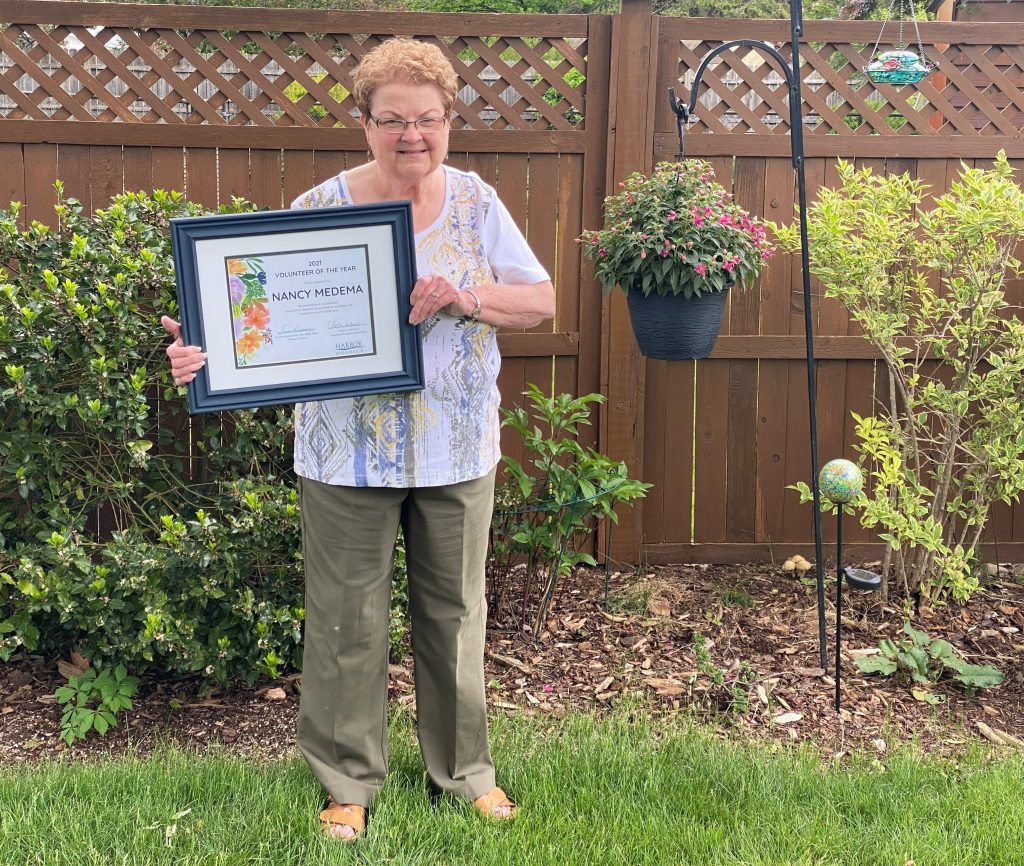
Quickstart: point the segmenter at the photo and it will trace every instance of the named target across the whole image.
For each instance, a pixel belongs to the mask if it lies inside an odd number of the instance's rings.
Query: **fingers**
[[[439,275],[430,275],[419,278],[414,286],[410,298],[412,308],[409,319],[411,324],[419,324],[431,316],[448,308],[456,309],[461,294],[449,280]]]
[[[165,315],[160,318],[160,323],[165,330],[169,333],[177,340],[181,339],[180,323]]]
[[[194,379],[196,374],[204,365],[207,356],[200,347],[192,346],[184,346],[181,334],[180,323],[167,316],[163,316],[160,321],[165,330],[175,338],[173,343],[168,346],[165,351],[171,365],[171,371],[175,384],[179,385],[186,384]]]

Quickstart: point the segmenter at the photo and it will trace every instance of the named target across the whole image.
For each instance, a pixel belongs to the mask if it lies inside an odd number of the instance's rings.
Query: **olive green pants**
[[[296,741],[314,773],[336,802],[367,805],[383,784],[387,768],[387,720],[388,634],[393,553],[398,526],[403,528],[407,557],[419,744],[430,779],[441,790],[473,800],[494,787],[494,772],[488,746],[483,661],[486,613],[484,575],[494,484],[494,470],[483,478],[452,485],[403,489],[342,487],[301,479],[301,499],[306,591],[303,678]]]

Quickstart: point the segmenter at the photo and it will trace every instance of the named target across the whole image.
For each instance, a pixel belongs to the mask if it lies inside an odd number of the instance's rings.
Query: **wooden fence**
[[[800,260],[777,256],[755,290],[731,296],[727,323],[712,358],[701,362],[645,361],[636,351],[622,297],[603,298],[572,241],[582,228],[599,225],[601,200],[614,181],[677,153],[675,127],[665,94],[670,84],[685,99],[694,68],[707,51],[736,36],[768,40],[787,52],[789,22],[659,18],[644,0],[627,0],[616,16],[532,16],[323,12],[0,0],[0,200],[22,200],[27,218],[49,220],[57,176],[72,195],[97,208],[122,189],[176,188],[209,206],[237,195],[282,208],[300,191],[367,157],[349,93],[353,68],[368,49],[393,33],[417,36],[441,45],[463,80],[451,135],[451,162],[493,182],[555,280],[559,305],[553,325],[502,336],[502,392],[511,404],[528,381],[581,394],[599,390],[610,398],[587,442],[622,460],[655,487],[640,508],[623,510],[612,553],[622,561],[750,561],[812,549],[811,514],[785,486],[808,476],[810,467]],[[907,171],[943,191],[963,161],[985,163],[1001,148],[1024,166],[1024,37],[1001,24],[921,24],[926,54],[940,69],[917,88],[870,85],[861,72],[879,31],[873,22],[807,22],[801,43],[808,192],[835,182],[837,156],[887,172]],[[789,152],[787,89],[768,59],[746,49],[721,56],[704,77],[698,116],[687,133],[687,155],[709,159],[746,209],[782,222],[793,214],[796,185]],[[852,455],[850,411],[870,412],[878,371],[871,350],[838,304],[815,297],[820,458]],[[990,536],[1002,560],[1024,558],[1023,507],[998,509]],[[853,530],[854,556],[874,549],[867,534]]]

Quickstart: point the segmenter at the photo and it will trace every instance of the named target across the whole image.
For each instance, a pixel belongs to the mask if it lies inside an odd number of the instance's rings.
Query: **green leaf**
[[[928,646],[930,639],[926,633],[916,630],[912,626],[908,620],[904,625],[903,630],[912,640],[916,647],[924,647]]]
[[[984,688],[996,686],[1003,682],[1004,674],[991,666],[984,666],[965,664],[958,671],[954,678],[970,688]]]
[[[862,672],[870,674],[877,673],[887,676],[896,672],[898,668],[897,663],[884,655],[871,655],[873,656],[860,657],[856,658],[855,662],[857,666]]]

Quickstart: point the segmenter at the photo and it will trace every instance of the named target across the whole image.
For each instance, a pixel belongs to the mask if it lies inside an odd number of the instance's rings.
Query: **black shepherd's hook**
[[[684,105],[677,99],[673,87],[668,89],[669,101],[677,122],[679,141],[679,162],[683,160],[685,127],[695,111],[700,82],[710,62],[720,54],[738,47],[748,47],[768,55],[776,61],[788,84],[790,120],[790,138],[792,163],[797,175],[807,371],[810,432],[812,500],[815,543],[820,662],[823,669],[827,667],[825,624],[825,609],[824,562],[821,528],[821,497],[819,488],[816,410],[816,390],[807,229],[807,201],[805,180],[799,43],[802,32],[802,0],[790,0],[791,60],[787,60],[774,46],[761,40],[739,39],[723,43],[704,57],[695,72],[688,105]]]

